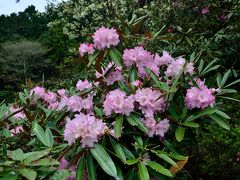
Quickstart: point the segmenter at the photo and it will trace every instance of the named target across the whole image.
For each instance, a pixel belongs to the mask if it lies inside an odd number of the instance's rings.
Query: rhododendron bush
[[[231,129],[226,121],[230,118],[224,111],[224,107],[219,98],[232,99],[224,94],[237,92],[229,87],[239,82],[239,80],[227,84],[231,73],[230,69],[222,77],[219,73],[216,77],[216,85],[212,78],[203,76],[218,68],[214,61],[205,66],[200,54],[191,54],[189,59],[183,56],[175,57],[165,51],[160,54],[148,51],[147,44],[140,44],[134,47],[127,47],[127,43],[122,40],[123,33],[113,28],[100,27],[92,36],[88,42],[80,44],[79,53],[81,58],[79,63],[85,63],[87,69],[96,68],[95,76],[87,79],[82,79],[76,82],[76,86],[69,89],[48,90],[44,87],[38,86],[30,90],[26,90],[19,94],[20,99],[18,103],[10,105],[1,104],[0,111],[1,145],[0,176],[6,179],[12,178],[16,179],[23,177],[30,179],[107,179],[111,177],[117,179],[144,179],[170,177],[176,176],[186,163],[189,157],[183,154],[177,149],[177,145],[185,141],[189,141],[189,136],[197,133],[203,123],[214,123],[227,130]]]

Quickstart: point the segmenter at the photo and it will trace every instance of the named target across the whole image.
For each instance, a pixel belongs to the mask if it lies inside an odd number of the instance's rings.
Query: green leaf
[[[122,126],[124,118],[122,115],[118,115],[116,118],[115,124],[114,125],[114,129],[115,137],[117,138],[121,137],[122,130]]]
[[[150,68],[144,67],[145,70],[150,76],[158,86],[160,90],[164,91],[168,91],[169,89],[169,85],[168,87],[167,83],[165,83],[161,82],[157,76],[158,75],[154,75],[156,74],[149,69]]]
[[[160,154],[164,154],[174,159],[179,160],[185,160],[188,158],[185,156],[183,156],[176,153],[171,153],[173,152],[168,153],[163,151],[157,150],[158,151],[152,150],[151,151],[151,152]]]
[[[36,171],[35,171],[31,169],[28,169],[24,168],[26,169],[22,169],[19,171],[21,175],[25,177],[26,179],[31,180],[35,180],[37,176],[37,175]]]
[[[127,121],[133,126],[137,126],[139,129],[145,133],[149,132],[148,131],[148,130],[138,116],[132,113],[133,114],[129,114],[131,115],[127,117]]]
[[[140,161],[137,159],[131,159],[124,162],[126,163],[124,164],[131,165],[135,164]]]
[[[89,64],[88,62],[87,67],[90,67],[91,65],[98,56],[99,54],[99,52],[93,55],[89,54],[91,55],[88,55],[89,60]]]
[[[185,122],[190,121],[192,121],[201,117],[205,115],[209,115],[215,113],[216,109],[212,108],[208,107],[210,108],[207,108],[201,111],[197,114],[196,115],[192,115],[185,120]]]
[[[24,163],[28,163],[32,161],[35,161],[49,154],[50,152],[50,150],[46,149],[48,150],[38,151],[33,152],[25,153],[23,157],[24,159]]]
[[[216,110],[215,112],[219,115],[225,118],[226,119],[230,119],[232,118],[225,113],[217,109]]]
[[[218,115],[216,114],[212,114],[208,116],[210,117],[210,118],[214,120],[217,124],[227,130],[230,130],[230,128],[226,121]]]
[[[165,154],[160,153],[156,152],[155,153],[156,155],[164,160],[173,166],[177,167],[177,164],[169,157]],[[153,152],[154,152],[154,151],[153,150]]]
[[[201,59],[199,64],[198,69],[199,73],[201,73],[204,65],[204,63],[203,59]]]
[[[182,125],[190,127],[197,128],[201,126],[197,123],[193,122],[185,122],[183,123],[182,124]]]
[[[185,36],[186,40],[191,47],[193,44],[193,42],[191,41],[192,40],[187,37],[186,38]]]
[[[110,141],[112,145],[115,152],[120,159],[124,162],[126,161],[126,157],[124,151],[119,143],[114,140],[111,138],[110,137]]]
[[[93,161],[92,157],[89,153],[86,158],[86,163],[88,175],[88,179],[91,180],[97,180],[97,177],[95,165]]]
[[[40,125],[36,124],[34,124],[33,131],[37,137],[40,141],[41,142],[45,145],[45,146],[50,147],[50,145],[45,134],[43,129]]]
[[[83,157],[82,156],[77,166],[76,175],[76,179],[79,180],[83,180],[84,173],[85,163],[85,158]]]
[[[220,84],[220,87],[223,87],[224,86],[226,82],[229,77],[230,73],[231,75],[231,70],[229,69],[224,75]]]
[[[99,107],[94,106],[94,110],[97,116],[102,117],[103,116],[103,112],[102,109],[97,108]]]
[[[118,85],[120,86],[121,90],[127,93],[128,95],[132,93],[131,92],[128,86],[127,87],[123,81],[118,81]]]
[[[121,58],[121,53],[115,48],[111,48],[109,52],[109,54],[112,60],[117,66],[122,67],[121,59],[122,57]]]
[[[147,167],[145,165],[145,163],[144,165],[141,161],[138,165],[139,172],[139,176],[141,180],[149,180],[149,175]]]
[[[147,161],[147,165],[156,171],[164,175],[169,177],[173,177],[172,173],[170,171],[159,164],[155,162],[151,161]]]
[[[224,87],[225,88],[229,87],[240,82],[240,79],[237,80],[229,84]]]
[[[91,148],[91,152],[94,157],[97,161],[103,170],[109,175],[113,177],[117,178],[117,171],[115,165],[112,160],[111,158],[105,150],[100,144],[96,144],[92,150]]]
[[[50,129],[47,127],[45,131],[46,140],[49,147],[53,147],[54,139],[53,140],[53,135]]]
[[[138,75],[137,70],[135,66],[132,66],[132,67],[129,77],[129,82],[131,83],[135,82],[138,78]]]
[[[23,161],[24,157],[24,152],[20,149],[19,149],[12,151],[8,151],[8,156],[12,159],[18,161]]]
[[[175,132],[175,136],[178,142],[181,142],[183,140],[185,132],[185,128],[184,128],[180,126],[178,126]]]
[[[221,98],[230,100],[235,101],[240,103],[240,100],[237,99],[224,96],[217,96]]]
[[[33,161],[30,163],[26,163],[26,165],[31,166],[46,166],[59,165],[60,164],[57,160],[46,158],[42,159],[39,160]]]

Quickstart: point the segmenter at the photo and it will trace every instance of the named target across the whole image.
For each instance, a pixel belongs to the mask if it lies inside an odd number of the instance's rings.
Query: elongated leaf
[[[207,108],[201,111],[197,114],[196,115],[192,115],[188,118],[185,120],[185,122],[190,121],[192,121],[201,117],[205,115],[209,115],[215,113],[216,109],[212,108]]]
[[[224,88],[226,88],[238,83],[240,83],[240,79],[237,80],[225,86]]]
[[[96,168],[95,167],[92,157],[89,153],[86,158],[86,163],[88,175],[88,179],[91,180],[97,180]]]
[[[230,68],[224,75],[220,84],[220,87],[223,87],[225,84],[231,73],[231,72]]]
[[[224,96],[217,96],[221,98],[230,100],[235,101],[240,103],[240,100],[237,99]]]
[[[121,52],[120,54],[116,48],[111,48],[109,52],[109,54],[112,60],[117,66],[122,67],[121,58]]]
[[[155,162],[151,161],[147,161],[147,165],[156,171],[166,176],[171,177],[173,176],[171,172],[170,171],[159,164]]]
[[[192,122],[186,122],[182,123],[182,125],[190,127],[197,128],[200,126],[198,123]]]
[[[202,75],[205,75],[209,72],[217,69],[221,66],[219,65],[217,65],[211,68],[206,71],[203,72]]]
[[[204,65],[204,63],[203,59],[201,59],[199,64],[198,69],[199,73],[201,73]]]
[[[125,164],[130,165],[132,165],[138,163],[140,161],[137,159],[132,159],[125,161]]]
[[[155,152],[156,155],[164,160],[170,164],[174,166],[177,166],[177,164],[169,157],[165,154]],[[154,152],[154,151],[153,150],[153,152]]]
[[[158,86],[160,90],[164,91],[168,91],[169,89],[169,85],[168,87],[167,83],[165,83],[161,82],[157,76],[157,75],[154,74],[149,68],[145,67],[144,68],[145,70],[150,76]]]
[[[24,158],[24,154],[22,150],[20,149],[19,149],[12,151],[8,151],[7,153],[10,158],[17,161],[22,161]]]
[[[40,141],[41,142],[45,145],[45,146],[50,147],[50,146],[44,131],[42,127],[40,125],[36,124],[34,124],[33,132],[34,132],[37,137]]]
[[[122,126],[124,118],[122,115],[120,115],[116,117],[116,120],[114,125],[114,129],[115,137],[117,138],[121,137],[122,130]]]
[[[53,140],[53,135],[50,129],[47,127],[45,131],[46,140],[49,147],[53,147],[54,139]]]
[[[84,173],[85,167],[85,158],[83,157],[82,156],[77,166],[76,175],[76,179],[79,180],[83,180]]]
[[[59,165],[60,164],[57,160],[46,158],[38,160],[34,161],[30,162],[32,163],[28,163],[25,165],[32,166],[46,166]]]
[[[120,86],[121,90],[127,93],[128,95],[132,93],[131,92],[128,86],[127,87],[123,81],[118,81],[118,85]]]
[[[91,152],[94,157],[97,161],[101,167],[107,174],[116,178],[117,178],[117,171],[115,165],[112,160],[111,158],[105,150],[100,144],[96,144],[92,150],[91,148]]]
[[[210,68],[211,68],[214,63],[218,61],[216,60],[214,60],[209,63],[208,64],[203,71],[203,73],[209,69]]]
[[[151,41],[154,41],[157,37],[162,31],[166,26],[165,24],[158,32],[154,34],[153,39],[152,37]]]
[[[210,117],[210,118],[214,120],[217,124],[227,130],[230,130],[230,128],[226,121],[218,115],[214,114],[212,114],[208,116]]]
[[[35,161],[49,154],[50,152],[50,150],[46,149],[48,150],[38,151],[26,153],[24,155],[24,163],[28,163],[32,161]]]
[[[124,151],[119,143],[114,140],[111,138],[110,141],[112,145],[115,152],[122,161],[125,162],[126,161],[126,157]]]
[[[148,131],[148,130],[140,119],[140,118],[133,114],[129,114],[131,115],[127,117],[127,121],[133,126],[137,126],[139,129],[145,133],[149,132]]]
[[[175,153],[170,152],[172,153],[168,153],[163,151],[157,150],[158,151],[154,150],[152,150],[150,151],[154,153],[157,154],[155,153],[160,154],[164,154],[174,159],[179,160],[184,160],[188,158],[187,156],[183,156],[179,154]]]
[[[230,119],[232,118],[225,113],[217,109],[216,110],[215,112],[219,115],[225,118],[226,119]]]
[[[34,170],[30,169],[25,169],[27,168],[23,169],[22,169],[19,171],[21,175],[25,177],[26,179],[31,180],[35,180],[37,176],[37,174]]]
[[[138,165],[139,171],[139,176],[141,180],[149,180],[149,175],[147,167],[145,165],[145,163],[144,165],[141,161]]]
[[[175,136],[177,140],[177,141],[181,142],[183,140],[185,132],[185,128],[184,128],[180,126],[179,125],[175,132]]]

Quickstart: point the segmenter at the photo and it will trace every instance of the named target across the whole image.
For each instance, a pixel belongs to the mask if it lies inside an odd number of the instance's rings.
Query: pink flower
[[[184,67],[185,63],[186,62],[184,58],[180,57],[175,60],[170,63],[172,64],[169,64],[166,71],[165,70],[165,74],[168,78],[169,76],[173,77],[178,75]]]
[[[43,98],[45,94],[45,89],[43,87],[37,86],[30,91],[30,95],[32,95],[34,92],[34,97],[39,98]]]
[[[68,110],[72,111],[73,112],[80,112],[82,108],[82,98],[78,96],[72,96],[68,99],[67,106],[68,106]]]
[[[86,109],[88,113],[89,113],[93,111],[93,96],[88,96],[88,97],[84,99],[82,99],[81,103],[83,109],[84,107],[85,111]]]
[[[45,93],[44,97],[42,98],[49,103],[55,102],[57,99],[57,94],[53,92],[48,91],[50,92]]]
[[[15,135],[20,133],[23,132],[24,132],[24,130],[21,124],[20,126],[16,126],[15,128],[10,130],[11,134],[11,136],[15,136]]]
[[[156,121],[154,118],[155,117],[147,117],[149,118],[142,119],[142,120],[144,124],[148,129],[148,135],[149,137],[153,137],[154,135],[162,137],[164,137],[165,134],[168,130],[170,126],[169,121],[169,120],[165,118],[166,119],[164,119],[158,123]]]
[[[16,114],[12,117],[16,120],[23,119],[26,117],[24,113],[22,112],[20,112]],[[15,112],[20,110],[21,108],[22,107],[17,107],[11,106],[9,110],[10,110],[11,113],[15,113]]]
[[[112,71],[105,77],[104,81],[107,83],[108,87],[109,85],[113,85],[115,83],[113,82],[120,81],[124,81],[124,78],[122,74],[122,70],[118,68],[114,68],[116,69]]]
[[[191,75],[194,74],[194,68],[193,63],[187,63],[186,68],[185,66],[185,71],[183,72],[188,73]]]
[[[85,53],[92,54],[94,53],[94,49],[93,46],[95,45],[87,43],[82,43],[81,45],[80,43],[79,52],[81,56],[84,56]]]
[[[135,64],[136,65],[138,69],[138,73],[141,78],[143,78],[147,76],[147,74],[144,68],[145,67],[149,68],[151,70],[157,75],[159,74],[159,69],[157,59],[154,58],[154,55],[147,51],[141,46],[138,46],[132,49],[126,49],[124,50],[123,59],[124,64],[128,67],[130,67]]]
[[[142,82],[139,80],[137,80],[133,82],[132,85],[137,86],[135,87],[139,87],[142,86]]]
[[[115,113],[123,114],[128,116],[132,111],[133,113],[134,107],[134,103],[133,105],[134,100],[133,96],[127,96],[126,93],[118,89],[113,91],[112,91],[108,93],[104,102],[103,103],[103,108],[104,106],[103,112],[104,110],[105,115],[109,116],[110,115],[114,112]]]
[[[161,112],[162,112],[165,110],[166,106],[166,102],[164,97],[161,97],[161,92],[156,90],[152,90],[151,88],[142,88],[144,89],[139,89],[134,96],[136,102],[138,102],[143,113],[146,117],[153,117],[154,115],[154,113]]]
[[[56,92],[62,97],[66,95],[66,90],[65,89],[61,89]]]
[[[67,140],[69,145],[70,145],[76,142],[74,141],[79,138],[81,139],[81,145],[83,148],[86,147],[93,147],[95,142],[98,142],[98,138],[103,134],[106,129],[106,127],[102,120],[95,118],[95,117],[88,114],[86,115],[81,113],[76,115],[75,116],[73,120],[67,119],[67,123],[65,127],[64,134],[64,139],[66,142]]]
[[[159,66],[166,65],[171,63],[175,60],[174,59],[167,51],[163,51],[163,53],[161,57],[160,58],[158,54],[155,55],[155,58]]]
[[[101,27],[95,32],[93,36],[94,42],[94,47],[95,47],[100,50],[104,49],[105,48],[110,48],[112,46],[116,46],[120,42],[118,33],[117,33],[116,29],[112,28],[110,29],[103,27]]]
[[[76,85],[76,89],[80,91],[83,91],[84,90],[92,87],[92,84],[87,80],[81,81],[83,80],[79,80]]]
[[[207,7],[203,7],[205,8],[202,8],[201,12],[203,15],[208,13],[209,12],[209,8]]]
[[[190,109],[199,108],[203,109],[209,106],[213,106],[215,102],[215,97],[211,94],[213,93],[211,89],[208,89],[205,85],[203,81],[198,80],[197,83],[199,87],[200,88],[194,87],[190,87],[192,88],[188,89],[185,97],[185,102],[186,106]]]

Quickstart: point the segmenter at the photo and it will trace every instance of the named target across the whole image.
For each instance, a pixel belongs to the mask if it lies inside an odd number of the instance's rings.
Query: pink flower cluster
[[[81,45],[80,43],[79,52],[81,56],[84,56],[85,53],[92,54],[94,53],[94,45],[89,43],[82,43]]]
[[[67,166],[69,171],[70,171],[71,175],[66,178],[66,180],[75,180],[76,178],[75,179],[76,175],[76,166],[70,165],[72,166],[68,167],[69,166],[69,163],[65,158],[64,156],[60,161],[60,163],[58,167],[58,170],[62,170],[67,168]]]
[[[88,114],[87,115],[80,113],[81,114],[76,114],[72,120],[71,121],[68,117],[64,132],[64,141],[65,139],[68,143],[70,145],[76,142],[74,141],[79,138],[81,139],[81,145],[83,148],[86,147],[93,147],[95,142],[98,142],[98,138],[105,132],[106,128],[105,124],[102,122],[103,121],[94,117],[96,116],[92,116]]]
[[[184,69],[184,73],[186,73],[193,74],[194,72],[194,68],[193,63],[187,63],[185,69],[184,68],[186,61],[184,58],[180,57],[178,57],[178,58],[170,62],[170,64],[168,66],[166,72],[165,70],[165,75],[168,77],[174,77],[178,75],[181,71],[182,70]]]
[[[211,89],[208,89],[204,82],[198,79],[197,82],[197,83],[199,87],[200,88],[196,87],[192,87],[189,89],[187,91],[185,98],[185,102],[186,106],[190,109],[199,108],[203,109],[209,106],[213,106],[215,102],[215,98]]]
[[[155,114],[153,113],[162,112],[165,110],[166,106],[166,102],[165,97],[160,97],[162,96],[161,92],[156,90],[152,90],[151,88],[144,88],[142,89],[138,89],[135,95],[134,96],[135,101],[139,103],[140,107],[139,107],[142,111],[142,112],[145,116],[146,117],[153,117],[154,115]]]
[[[86,89],[88,89],[92,87],[92,84],[87,80],[81,81],[83,80],[79,80],[76,85],[76,89],[80,91],[82,91]]]
[[[149,137],[153,137],[153,135],[160,136],[160,137],[164,137],[165,134],[168,130],[170,126],[169,122],[170,121],[166,118],[161,121],[157,123],[155,119],[153,118],[155,117],[150,117],[142,120],[145,125],[148,129],[148,135]]]
[[[155,56],[149,52],[145,50],[142,46],[138,46],[132,49],[125,49],[123,55],[123,60],[124,64],[128,67],[130,67],[135,64],[137,66],[138,70],[138,75],[142,78],[143,78],[148,75],[147,74],[144,68],[145,67],[149,68],[150,69],[157,75],[159,74],[159,65],[160,65],[158,61],[159,60],[159,56],[155,55]]]
[[[127,96],[126,93],[118,89],[115,90],[108,93],[105,100],[103,104],[104,109],[103,110],[106,116],[110,115],[114,112],[115,113],[123,114],[124,115],[129,115],[132,111],[133,113],[134,107],[134,98],[131,94],[131,96]]]
[[[117,33],[116,29],[112,28],[110,29],[103,27],[101,27],[94,33],[93,38],[95,48],[101,50],[105,48],[110,48],[112,46],[116,46],[120,42],[118,33]]]

